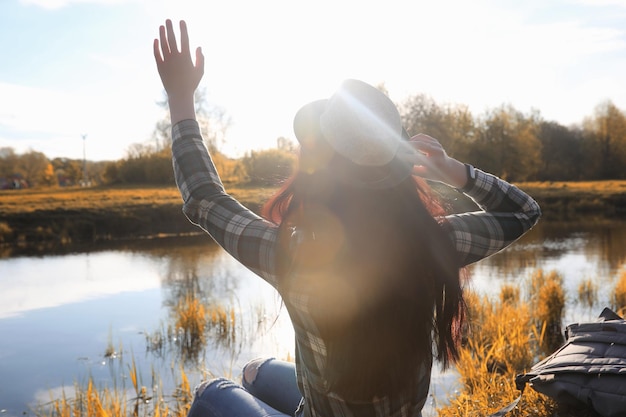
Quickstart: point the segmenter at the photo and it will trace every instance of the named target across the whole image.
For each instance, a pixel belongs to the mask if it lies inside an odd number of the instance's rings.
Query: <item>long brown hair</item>
[[[319,169],[312,172],[298,171],[264,207],[263,213],[266,218],[280,224],[281,235],[277,262],[281,279],[279,289],[289,309],[289,291],[306,291],[311,300],[311,316],[327,348],[328,363],[324,372],[332,390],[348,399],[361,400],[405,390],[414,385],[419,366],[433,359],[433,352],[445,368],[457,358],[464,307],[456,252],[438,222],[443,211],[423,180],[409,176],[395,187],[375,190],[346,185],[335,180],[330,169]],[[332,162],[345,164],[344,160]]]

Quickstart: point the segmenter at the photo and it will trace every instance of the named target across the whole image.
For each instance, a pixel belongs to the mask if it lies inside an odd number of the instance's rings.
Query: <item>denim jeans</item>
[[[270,358],[253,360],[243,367],[242,386],[224,378],[217,378],[202,383],[197,389],[188,417],[294,417],[302,397],[297,387],[295,371],[295,364]]]

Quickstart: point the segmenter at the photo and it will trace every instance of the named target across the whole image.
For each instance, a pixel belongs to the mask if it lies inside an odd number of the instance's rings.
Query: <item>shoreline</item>
[[[119,187],[121,188],[57,189],[25,190],[0,192],[0,248],[4,252],[24,251],[39,252],[71,246],[167,237],[181,237],[202,234],[197,227],[189,222],[182,212],[182,203],[176,187]],[[597,219],[617,220],[626,218],[626,181],[585,183],[526,183],[517,185],[535,198],[542,208],[542,220],[559,221],[579,221],[582,216],[586,222]],[[253,211],[258,214],[263,204],[276,188],[248,187],[227,187],[228,192]],[[433,189],[449,207],[451,211],[471,210],[472,202],[451,188],[432,185]]]

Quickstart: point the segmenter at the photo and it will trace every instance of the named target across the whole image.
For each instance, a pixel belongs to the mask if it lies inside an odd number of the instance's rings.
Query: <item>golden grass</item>
[[[0,222],[0,243],[4,242],[9,237],[13,234],[13,230],[7,222]]]
[[[59,417],[119,417],[130,416],[137,417],[141,416],[160,417],[183,417],[187,415],[190,407],[193,394],[187,377],[183,369],[180,369],[180,379],[172,395],[168,397],[159,392],[149,394],[146,386],[139,386],[137,378],[137,371],[134,362],[129,370],[129,377],[135,391],[135,396],[129,399],[126,391],[118,389],[100,388],[95,386],[93,379],[88,380],[86,387],[75,386],[75,394],[72,399],[64,393],[61,398],[55,399],[49,404],[37,410],[36,414],[40,416]]]
[[[206,305],[193,296],[187,296],[180,299],[174,310],[175,324],[175,330],[168,329],[168,338],[175,334],[178,338],[178,345],[182,359],[189,361],[196,361],[207,343],[207,337],[210,333],[211,338],[229,347],[236,339],[236,318],[235,309],[218,304]],[[153,351],[163,346],[163,337],[161,333],[146,336]]]
[[[176,321],[175,328],[180,329],[180,333],[182,338],[182,343],[190,350],[195,351],[194,346],[204,346],[206,342],[206,336],[205,331],[207,324],[207,313],[204,305],[198,299],[191,296],[187,296],[184,298],[180,299],[175,309]]]
[[[618,313],[623,314],[626,312],[626,269],[620,273],[614,289],[612,300],[613,307]]]
[[[515,376],[529,369],[537,361],[539,347],[541,343],[541,333],[535,330],[535,324],[537,320],[529,303],[521,300],[518,291],[514,291],[510,286],[504,286],[497,301],[471,293],[467,296],[470,326],[467,342],[461,350],[460,359],[456,366],[462,386],[461,390],[456,397],[450,399],[449,405],[439,408],[438,415],[443,417],[462,416],[482,416],[492,413],[509,404],[520,394],[515,385]],[[535,417],[552,416],[556,405],[548,398],[529,389],[524,392],[522,404],[508,415],[515,417]]]
[[[72,209],[100,209],[118,208],[140,205],[182,204],[180,195],[175,186],[128,186],[95,187],[91,188],[71,187],[41,188],[17,190],[0,190],[0,213],[21,213],[39,210]],[[626,181],[609,180],[605,181],[558,182],[526,182],[516,184],[535,197],[547,197],[574,196],[582,194],[602,197],[626,192]],[[243,185],[226,184],[227,191],[243,202],[261,204],[276,191],[276,187],[255,187]]]
[[[585,280],[581,281],[578,287],[578,301],[591,309],[597,300],[598,296],[598,286],[594,281],[590,279]]]
[[[534,272],[530,278],[528,294],[528,302],[530,307],[533,312],[533,329],[540,332],[540,346],[544,354],[551,352],[563,342],[563,335],[561,331],[562,318],[564,313],[566,300],[563,285],[563,277],[555,271],[551,271],[547,273],[540,269]]]
[[[500,292],[500,302],[504,304],[504,303],[508,303],[517,304],[520,299],[520,290],[518,286],[510,285],[503,285]]]
[[[122,210],[127,207],[142,206],[181,205],[182,201],[179,191],[174,187],[153,187],[129,186],[127,187],[104,187],[82,188],[78,187],[58,188],[46,188],[15,190],[0,190],[0,214],[28,213],[39,210]],[[226,188],[229,192],[245,204],[260,204],[264,202],[275,192],[275,188],[269,187],[256,187],[235,186]]]
[[[546,274],[543,270],[539,269],[532,274],[530,279],[529,298],[532,307],[535,311],[535,317],[539,323],[557,323],[561,321],[565,306],[565,295],[563,287],[563,277],[555,271],[551,271]]]
[[[549,192],[556,195],[575,194],[584,193],[588,194],[607,195],[622,193],[626,192],[626,180],[605,180],[603,181],[588,181],[566,182],[560,181],[528,182],[524,182],[516,184],[521,188],[530,193],[537,192],[543,194]]]

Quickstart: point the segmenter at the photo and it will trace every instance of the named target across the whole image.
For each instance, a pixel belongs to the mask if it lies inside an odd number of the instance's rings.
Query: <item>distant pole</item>
[[[86,140],[87,134],[82,134],[83,144],[83,186],[87,186],[87,175],[86,156]]]

